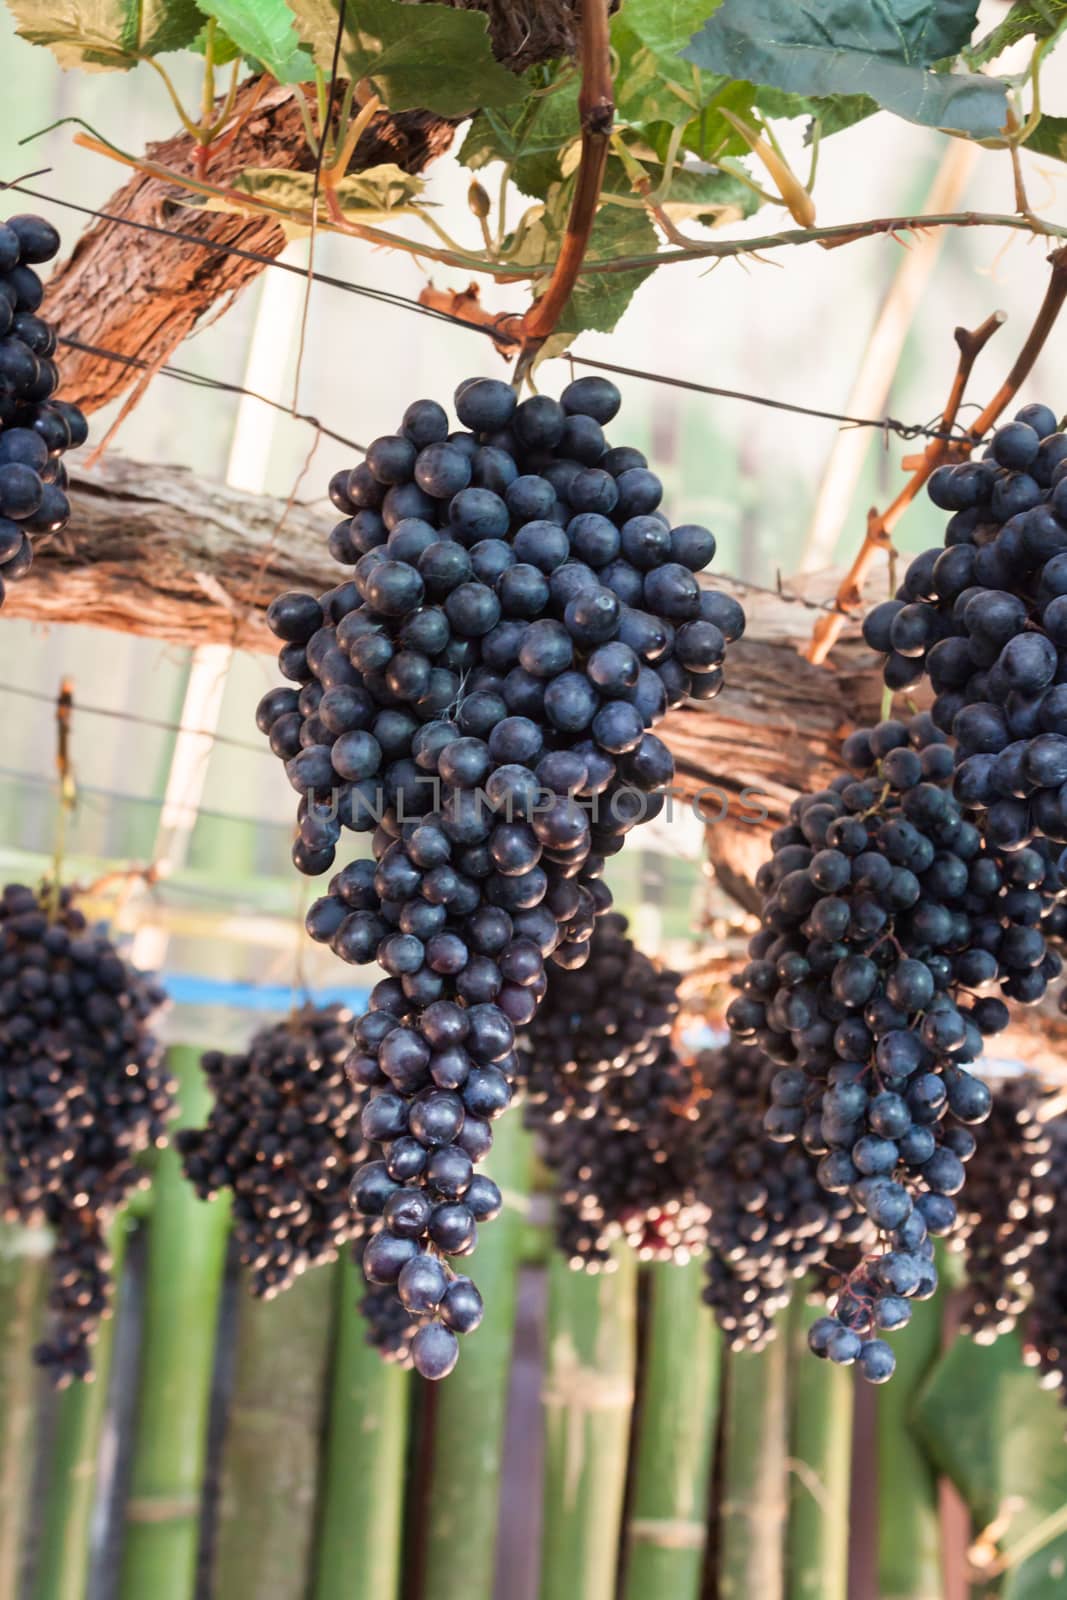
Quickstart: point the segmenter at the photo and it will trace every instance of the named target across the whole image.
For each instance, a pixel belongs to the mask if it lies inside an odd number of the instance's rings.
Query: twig
[[[609,0],[582,0],[581,59],[582,79],[579,100],[581,154],[570,213],[554,269],[543,293],[522,317],[521,332],[524,363],[555,329],[577,281],[586,254],[600,196],[614,121],[614,109],[609,22]]]
[[[65,849],[67,820],[76,803],[76,793],[70,757],[70,737],[73,702],[73,683],[68,677],[61,680],[55,708],[56,740],[56,768],[58,779],[58,804],[53,849],[52,876],[47,895],[47,913],[49,921],[53,921],[58,914],[60,906],[62,868]]]
[[[892,530],[938,466],[951,459],[964,459],[1014,398],[1033,366],[1067,298],[1067,249],[1059,249],[1049,259],[1053,273],[1044,300],[1024,344],[1006,379],[963,437],[955,440],[939,437],[928,444],[908,482],[883,512],[870,511],[864,541],[837,593],[834,612],[817,621],[806,656],[814,665],[824,662],[842,630],[847,615],[862,603],[862,585],[878,550],[889,548]],[[957,328],[955,336],[961,353],[942,420],[941,433],[947,436],[953,428],[967,382],[980,351],[1005,320],[1004,314],[997,312],[972,332]]]

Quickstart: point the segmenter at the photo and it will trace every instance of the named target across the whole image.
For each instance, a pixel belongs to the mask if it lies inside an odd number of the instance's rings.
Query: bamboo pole
[[[234,1377],[223,1449],[214,1579],[215,1591],[227,1600],[302,1600],[307,1593],[314,1532],[319,1443],[327,1385],[335,1273],[322,1268],[308,1272],[273,1301],[256,1301],[241,1288],[238,1308]]]
[[[808,1306],[800,1293],[794,1299],[790,1321],[792,1406],[789,1448],[790,1491],[787,1574],[787,1600],[848,1600],[849,1510],[851,1479],[853,1376],[850,1370],[813,1358],[807,1343],[808,1329],[825,1308]]]
[[[784,1544],[787,1504],[786,1466],[788,1433],[788,1345],[783,1326],[764,1352],[731,1354],[727,1367],[722,1498],[720,1514],[719,1600],[784,1600]]]
[[[938,1482],[930,1461],[909,1424],[911,1405],[940,1352],[943,1290],[928,1301],[915,1303],[910,1324],[893,1342],[898,1364],[893,1379],[878,1392],[877,1419],[878,1503],[878,1585],[880,1600],[943,1600]]]
[[[637,1426],[635,1485],[629,1520],[624,1600],[699,1600],[706,1539],[706,1510],[718,1415],[722,1341],[713,1319],[702,1303],[703,1263],[698,1260],[685,1266],[657,1265],[651,1269],[651,1302],[640,1413]]]
[[[366,1288],[360,1270],[347,1256],[335,1278],[337,1325],[316,1553],[314,1600],[397,1600],[403,1555],[401,1537],[411,1384],[410,1375],[382,1358],[368,1342],[357,1304]]]
[[[436,1395],[433,1464],[428,1495],[426,1573],[423,1600],[492,1600],[506,1410],[510,1376],[520,1253],[526,1210],[532,1141],[517,1111],[497,1123],[494,1146],[485,1166],[506,1198],[501,1216],[483,1228],[470,1269],[486,1304],[483,1324],[463,1345],[459,1365]],[[457,1539],[465,1541],[464,1561],[453,1559]]]
[[[218,1312],[230,1212],[223,1198],[202,1203],[182,1178],[180,1158],[172,1147],[161,1154],[148,1233],[139,1391],[119,1595],[120,1600],[192,1600],[195,1588],[202,1486]],[[207,1114],[209,1097],[194,1048],[179,1045],[169,1052],[169,1065],[179,1084],[180,1125],[200,1124]]]
[[[547,1361],[543,1395],[546,1436],[541,1582],[542,1600],[573,1596],[577,1600],[614,1600],[618,1545],[626,1475],[636,1348],[636,1265],[631,1252],[619,1250],[616,1272],[591,1277],[573,1272],[558,1254],[550,1263]]]
[[[93,1517],[97,1494],[100,1448],[108,1406],[109,1384],[122,1272],[131,1224],[126,1212],[117,1218],[108,1234],[112,1266],[112,1315],[101,1323],[93,1354],[95,1376],[91,1382],[75,1382],[60,1396],[56,1428],[52,1441],[33,1594],[34,1600],[84,1600],[89,1584]]]
[[[31,1472],[31,1446],[38,1384],[32,1358],[44,1279],[44,1265],[36,1236],[15,1225],[0,1228],[0,1600],[17,1600],[20,1588]]]

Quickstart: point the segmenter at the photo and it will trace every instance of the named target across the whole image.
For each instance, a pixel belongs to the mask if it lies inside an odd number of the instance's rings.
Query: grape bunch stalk
[[[0,606],[4,598],[6,585],[24,576],[32,563],[35,538],[54,534],[65,526],[70,517],[66,473],[61,460],[64,451],[84,443],[89,433],[83,414],[75,405],[53,398],[61,378],[54,356],[58,342],[55,330],[39,313],[45,289],[34,267],[54,258],[60,246],[59,234],[49,222],[34,215],[20,214],[0,223]]]
[[[515,1029],[529,1023],[547,987],[546,962],[574,969],[586,960],[596,920],[612,902],[601,875],[632,827],[662,810],[674,763],[654,728],[687,694],[710,699],[722,688],[725,649],[745,625],[737,602],[697,582],[716,545],[707,528],[671,525],[659,507],[663,488],[638,451],[609,445],[603,433],[622,403],[614,385],[597,377],[569,384],[559,401],[539,394],[520,402],[511,387],[493,379],[471,379],[456,391],[457,432],[436,401],[409,405],[398,432],[373,441],[364,463],[334,479],[330,495],[345,517],[330,536],[330,551],[349,575],[323,596],[289,593],[272,603],[267,620],[283,642],[279,662],[291,685],[268,692],[256,716],[299,796],[294,864],[312,876],[333,869],[344,832],[370,833],[371,857],[341,865],[307,915],[308,931],[346,961],[383,967],[348,1067],[355,1086],[372,1091],[360,1117],[364,1136],[382,1152],[356,1180],[356,1204],[376,1225],[362,1251],[370,1283],[391,1286],[420,1325],[410,1345],[414,1366],[426,1377],[444,1376],[458,1357],[456,1334],[473,1328],[482,1314],[477,1292],[449,1263],[472,1252],[478,1227],[500,1207],[494,1185],[473,1171],[492,1145],[491,1121],[509,1106],[516,1070]]]
[[[57,1238],[51,1266],[51,1326],[34,1356],[59,1385],[92,1376],[92,1343],[110,1291],[107,1227],[129,1195],[148,1182],[137,1157],[162,1144],[174,1107],[174,1087],[149,1027],[166,999],[163,991],[127,964],[104,935],[91,929],[68,888],[57,892],[10,884],[0,894],[0,1202],[5,1220],[50,1225]]]
[[[1043,987],[1061,968],[1036,924],[1044,901],[1062,892],[1057,866],[1038,848],[1000,851],[989,844],[952,792],[954,750],[926,713],[905,722],[889,720],[849,736],[841,752],[848,768],[824,790],[794,801],[788,824],[773,836],[773,858],[759,871],[763,928],[754,939],[728,1019],[736,1037],[756,1042],[778,1065],[765,1127],[775,1139],[800,1139],[814,1157],[822,1187],[851,1197],[879,1231],[880,1252],[867,1255],[844,1284],[831,1313],[810,1330],[814,1353],[859,1368],[874,1382],[884,1381],[893,1371],[894,1354],[880,1334],[903,1326],[911,1316],[911,1301],[932,1296],[937,1284],[932,1237],[951,1233],[975,1137],[970,1129],[990,1114],[990,1090],[966,1068],[981,1055],[984,1038],[1007,1026],[1009,1008],[993,987],[1010,996],[1024,986]]]

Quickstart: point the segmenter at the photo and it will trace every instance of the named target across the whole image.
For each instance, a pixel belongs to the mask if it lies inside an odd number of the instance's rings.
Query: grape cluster
[[[556,1174],[557,1245],[574,1267],[596,1272],[610,1267],[612,1242],[622,1237],[643,1260],[685,1260],[703,1245],[706,1216],[697,1191],[699,1093],[693,1070],[675,1054],[670,1034],[679,1010],[679,974],[658,967],[632,945],[625,916],[610,911],[597,920],[586,964],[579,970],[552,970],[544,1000],[519,1040],[518,1071],[526,1096],[526,1120],[539,1134],[544,1163]]]
[[[770,1138],[763,1124],[774,1067],[757,1047],[734,1040],[721,1049],[702,1053],[697,1064],[708,1097],[702,1119],[704,1177],[703,1196],[709,1214],[707,1276],[704,1297],[733,1350],[763,1350],[775,1334],[774,1318],[789,1304],[796,1281],[815,1265],[843,1257],[851,1268],[873,1241],[873,1228],[845,1193],[826,1193],[817,1182],[815,1160],[801,1144],[784,1145]]]
[[[2,605],[6,584],[25,575],[33,559],[32,536],[58,532],[69,520],[70,506],[65,492],[66,474],[60,458],[64,451],[85,442],[89,430],[78,407],[52,398],[61,378],[54,357],[57,341],[55,330],[38,313],[43,297],[43,285],[33,267],[49,260],[59,251],[60,237],[50,223],[34,215],[17,215],[0,224],[0,601]]]
[[[1030,1271],[1032,1298],[1025,1324],[1024,1360],[1040,1370],[1045,1387],[1059,1390],[1061,1401],[1067,1398],[1067,1236],[1067,1208],[1061,1203],[1052,1205],[1047,1218],[1047,1238],[1032,1256]],[[1060,1117],[1049,1125],[1050,1140],[1048,1188],[1058,1199],[1067,1183],[1067,1118]]]
[[[1041,1118],[1042,1095],[1036,1078],[1025,1076],[1004,1081],[994,1092],[990,1117],[982,1129],[968,1171],[967,1188],[961,1203],[960,1224],[949,1245],[962,1253],[967,1278],[961,1305],[962,1327],[981,1343],[989,1343],[1013,1328],[1029,1303],[1033,1255],[1046,1243],[1055,1195],[1049,1184],[1051,1137]]]
[[[873,648],[888,653],[884,680],[894,688],[906,688],[928,676],[935,694],[932,720],[957,742],[955,791],[962,805],[981,813],[988,843],[1013,850],[1041,839],[1067,845],[1067,541],[1067,434],[1057,431],[1055,414],[1044,405],[1028,405],[995,433],[982,459],[936,469],[928,489],[936,506],[952,511],[943,548],[930,549],[912,560],[896,598],[874,608],[864,624],[864,635]]]
[[[419,1325],[411,1341],[411,1361],[424,1376],[443,1377],[457,1359],[457,1332],[471,1331],[482,1315],[477,1291],[443,1259],[470,1253],[477,1228],[500,1207],[496,1187],[472,1170],[491,1144],[490,1120],[506,1108],[515,1071],[514,1028],[529,1023],[547,986],[545,962],[572,969],[585,961],[597,917],[612,903],[601,874],[633,825],[661,811],[674,762],[652,729],[687,693],[710,699],[721,686],[725,647],[745,623],[736,601],[701,589],[696,576],[714,554],[714,536],[698,526],[672,527],[659,509],[662,487],[638,451],[608,446],[602,429],[620,409],[619,391],[604,379],[587,377],[568,386],[559,402],[542,395],[522,401],[501,381],[472,378],[456,391],[457,433],[435,401],[416,401],[397,432],[374,441],[363,464],[330,485],[344,519],[330,536],[331,553],[352,575],[322,597],[287,593],[272,604],[267,620],[283,642],[279,665],[292,684],[264,696],[256,716],[300,797],[294,863],[309,875],[332,869],[343,830],[371,833],[371,858],[341,866],[307,916],[308,932],[349,963],[378,962],[384,970],[349,1066],[355,1084],[371,1093],[360,1118],[367,1141],[383,1147],[354,1185],[358,1209],[378,1221],[362,1252],[369,1282],[391,1288]]]
[[[377,960],[417,1004],[453,997],[475,1004],[497,999],[516,1023],[533,1015],[541,955],[575,966],[585,957],[594,917],[610,900],[599,876],[633,824],[660,811],[674,762],[652,729],[687,693],[710,698],[721,686],[725,643],[742,632],[744,616],[732,598],[701,590],[696,574],[714,555],[714,537],[703,527],[671,527],[658,507],[663,488],[638,451],[607,446],[602,430],[621,404],[614,385],[592,377],[570,384],[560,402],[539,395],[519,403],[508,384],[472,379],[457,390],[456,409],[466,431],[449,433],[445,410],[428,399],[409,406],[399,432],[374,441],[364,462],[330,489],[346,519],[331,534],[330,549],[353,575],[323,597],[287,593],[272,604],[267,619],[284,642],[279,665],[297,687],[273,689],[259,705],[258,720],[301,797],[294,861],[309,874],[330,869],[343,829],[371,832],[374,860],[342,868],[308,915],[309,932],[350,962]]]
[[[174,1107],[174,1089],[149,1026],[165,999],[163,991],[128,966],[103,934],[91,930],[68,890],[38,892],[27,886],[7,885],[0,898],[0,1199],[6,1220],[50,1224],[57,1235],[49,1297],[54,1322],[35,1357],[61,1383],[91,1375],[91,1344],[109,1292],[106,1226],[128,1195],[145,1181],[136,1161],[141,1153],[161,1143]]]
[[[1007,996],[1036,995],[1061,968],[1038,927],[1046,897],[1059,892],[1058,874],[1039,849],[992,850],[952,792],[953,751],[928,715],[887,722],[847,738],[842,752],[849,769],[824,790],[797,800],[757,881],[765,897],[762,921],[728,1018],[737,1037],[754,1040],[778,1064],[766,1124],[773,1138],[800,1139],[818,1161],[819,1182],[831,1192],[848,1193],[880,1230],[888,1253],[863,1262],[839,1296],[834,1317],[820,1320],[811,1333],[815,1353],[859,1365],[871,1380],[883,1381],[892,1371],[892,1352],[872,1331],[903,1326],[910,1314],[909,1300],[934,1293],[933,1235],[949,1233],[958,1219],[955,1200],[976,1143],[969,1127],[989,1115],[990,1091],[965,1069],[1009,1019],[1005,1001],[985,990],[998,983]]]
[[[338,1004],[319,1008],[307,1003],[284,1021],[257,1031],[245,1053],[205,1052],[200,1063],[216,1098],[205,1127],[179,1131],[176,1140],[186,1176],[203,1199],[227,1189],[232,1193],[233,1230],[242,1263],[249,1269],[251,1293],[267,1299],[286,1289],[307,1267],[335,1259],[341,1246],[354,1234],[354,1222],[349,1203],[349,1184],[366,1152],[359,1129],[359,1105],[354,1103],[345,1078],[351,1014]]]
[[[552,972],[544,998],[520,1038],[520,1069],[526,1096],[526,1118],[533,1128],[573,1120],[595,1119],[598,1127],[632,1125],[648,1096],[641,1072],[656,1067],[679,1010],[678,973],[662,969],[636,948],[628,936],[625,916],[610,911],[597,919],[586,964],[578,969]],[[603,1094],[610,1081],[612,1093]]]

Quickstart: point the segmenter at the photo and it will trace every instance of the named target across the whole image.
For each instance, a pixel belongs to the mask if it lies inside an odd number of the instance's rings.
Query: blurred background
[[[542,1452],[537,1385],[548,1360],[564,1414],[588,1383],[604,1476],[555,1484],[570,1518],[559,1538],[604,1545],[579,1557],[608,1587],[573,1590],[575,1600],[613,1592],[630,1453],[643,1437],[629,1410],[635,1367],[688,1362],[705,1445],[721,1426],[719,1354],[689,1290],[635,1290],[633,1271],[571,1284],[518,1213],[502,1271],[520,1308],[514,1365],[467,1356],[465,1387],[411,1399],[400,1373],[376,1374],[349,1339],[354,1283],[325,1271],[273,1307],[249,1307],[221,1265],[226,1234],[190,1245],[186,1197],[170,1196],[172,1292],[134,1229],[112,1357],[114,1377],[69,1405],[0,1373],[7,1428],[22,1444],[0,1469],[0,1600],[103,1600],[119,1592],[125,1526],[152,1550],[122,1581],[121,1600],[298,1600],[392,1596],[402,1567],[406,1594],[480,1596],[468,1579],[464,1496],[505,1490],[495,1568],[499,1600],[537,1593]],[[129,863],[162,863],[160,881],[116,889],[108,909],[136,962],[159,970],[175,1002],[164,1025],[173,1045],[231,1048],[288,1007],[295,983],[358,1007],[364,982],[302,935],[305,886],[290,866],[292,793],[252,722],[256,700],[278,680],[271,658],[212,646],[198,651],[72,626],[49,629],[10,619],[0,629],[0,863],[7,878],[33,883],[49,859],[54,819],[54,698],[63,677],[74,682],[73,759],[79,799],[68,843],[69,872],[88,882]],[[978,229],[781,252],[764,260],[664,267],[641,289],[612,335],[583,334],[574,354],[837,412],[935,422],[956,362],[952,330],[1004,309],[1009,323],[980,358],[970,392],[987,399],[1021,341],[1046,285],[1045,245],[1023,235]],[[886,1395],[861,1399],[850,1463],[848,1407],[841,1395],[806,1400],[805,1427],[835,1429],[837,1510],[852,1503],[851,1571],[826,1572],[817,1540],[788,1579],[790,1596],[960,1600],[968,1541],[1004,1517],[1020,1552],[997,1592],[1017,1598],[1067,1595],[1067,1467],[1059,1415],[1010,1347],[966,1348],[940,1368],[941,1308],[901,1343],[902,1370]],[[846,564],[862,537],[866,509],[895,492],[907,446],[895,437],[631,379],[614,437],[647,451],[674,520],[706,522],[718,537],[717,570],[763,584]],[[448,398],[463,377],[507,370],[484,338],[317,284],[310,295],[298,407],[362,444],[393,428],[412,397]],[[174,110],[147,65],[125,75],[62,73],[48,52],[25,45],[0,11],[5,110],[0,136],[0,179],[49,165],[34,188],[99,207],[125,178],[121,168],[72,144],[69,126],[20,144],[61,117],[77,117],[132,150],[173,132]],[[324,536],[335,517],[323,493],[332,472],[355,461],[313,430],[254,400],[178,386],[157,377],[110,447],[133,459],[179,464],[246,490],[321,502]],[[1012,210],[1012,174],[1006,153],[958,147],[936,134],[879,114],[822,147],[816,192],[820,224],[923,210]],[[704,872],[700,828],[681,823],[638,840],[610,863],[609,882],[641,948],[685,969],[724,948],[746,925]],[[185,344],[184,366],[291,403],[305,289],[298,277],[269,271]],[[790,1377],[803,1327],[738,1377],[733,1416],[751,1421],[747,1467],[741,1429],[733,1445],[749,1553],[785,1522],[797,1494],[830,1515],[799,1469],[789,1475]],[[162,1341],[153,1358],[187,1379],[192,1329],[181,1293],[222,1307],[199,1366],[209,1393],[180,1396],[154,1461],[137,1400],[146,1315]],[[719,1493],[708,1455],[686,1462],[702,1498],[663,1544],[684,1559],[629,1595],[679,1600],[710,1582],[704,1515]],[[415,297],[428,279],[418,260],[326,235],[315,245],[318,270]],[[352,1551],[326,1577],[309,1555],[329,1473],[350,1494]],[[1060,219],[1067,171],[1057,163],[1023,155],[1033,208]],[[430,194],[463,231],[469,175],[446,156],[430,169]],[[1063,327],[1049,340],[1023,397],[1062,408]],[[921,500],[898,531],[905,552],[940,541],[939,514]],[[545,1320],[553,1292],[574,1304],[576,1348],[550,1350]],[[946,1464],[978,1472],[969,1513],[935,1475]],[[484,1415],[506,1421],[502,1453],[467,1459]],[[82,220],[58,205],[18,200],[9,209],[39,209],[73,246]],[[1067,55],[1051,57],[1043,76],[1046,104],[1067,102]],[[771,1597],[742,1562],[721,1595]],[[571,375],[566,358],[540,368],[538,386],[555,394]],[[176,60],[176,87],[195,103],[194,67]],[[515,307],[518,290],[488,288],[490,308]],[[19,1554],[11,1538],[29,1502],[29,1542]],[[285,1329],[261,1343],[255,1323],[272,1313]],[[225,1454],[226,1402],[245,1371]],[[736,234],[787,225],[766,210]],[[93,418],[94,439],[116,418],[118,406]],[[437,285],[464,288],[464,277],[435,269]],[[965,1395],[995,1396],[966,1419]],[[790,152],[807,169],[799,122]],[[464,1473],[448,1490],[452,1446]],[[305,265],[307,244],[295,242],[286,259]],[[40,1288],[18,1288],[30,1316]],[[670,1435],[654,1458],[671,1471]]]

